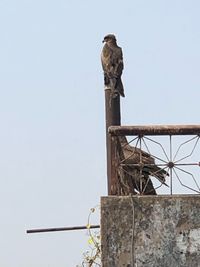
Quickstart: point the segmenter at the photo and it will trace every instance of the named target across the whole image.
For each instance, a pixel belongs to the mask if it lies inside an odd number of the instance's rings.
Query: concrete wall
[[[172,196],[146,196],[120,197],[110,196],[101,198],[101,226],[102,248],[102,267],[194,267],[200,267],[200,195],[174,195]]]

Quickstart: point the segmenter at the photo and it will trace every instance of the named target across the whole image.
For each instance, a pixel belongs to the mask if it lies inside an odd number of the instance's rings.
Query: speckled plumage
[[[106,87],[111,89],[112,90],[114,94],[119,94],[124,97],[124,90],[123,85],[121,79],[121,77],[123,69],[123,57],[122,50],[117,44],[115,36],[111,34],[105,36],[103,42],[105,42],[105,44],[102,51],[101,56],[102,67],[104,72],[104,82]]]

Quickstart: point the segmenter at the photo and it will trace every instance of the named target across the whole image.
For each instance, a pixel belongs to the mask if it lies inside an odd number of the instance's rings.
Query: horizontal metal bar
[[[147,135],[200,135],[200,125],[144,125],[140,125],[138,126],[110,126],[108,129],[109,133],[112,135],[122,136],[123,135],[129,136],[130,135],[142,135],[140,136]]]
[[[123,167],[128,166],[134,166],[138,167],[143,166],[143,167],[156,166],[161,167],[168,166],[168,163],[164,164],[154,164],[156,163],[152,164],[143,164],[143,163],[141,164],[137,163],[139,164],[135,163],[135,164],[128,163],[124,164],[121,164],[119,165]],[[198,163],[175,163],[171,162],[175,165],[173,166],[200,166],[200,162]]]
[[[67,227],[51,228],[35,229],[27,230],[26,233],[34,233],[49,232],[64,231],[77,230],[92,229],[96,228],[100,228],[100,225],[91,225],[89,226],[81,226]]]

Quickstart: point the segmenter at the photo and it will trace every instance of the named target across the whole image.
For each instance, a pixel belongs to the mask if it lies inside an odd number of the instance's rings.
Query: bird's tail
[[[168,176],[169,176],[168,172],[155,165],[151,166],[148,166],[148,171],[150,175],[156,178],[163,184],[167,186],[169,186],[165,183],[166,179],[164,179]]]
[[[110,86],[113,91],[114,95],[116,94],[117,96],[118,94],[121,95],[123,97],[125,97],[123,85],[121,79],[121,77],[116,77],[118,78],[110,78]]]
[[[118,93],[119,91],[119,94],[123,97],[125,97],[123,84],[122,83],[121,77],[120,77],[116,79],[115,91],[116,89]]]

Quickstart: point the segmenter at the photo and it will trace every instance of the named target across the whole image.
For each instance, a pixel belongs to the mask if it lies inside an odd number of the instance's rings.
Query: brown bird
[[[119,154],[121,162],[123,165],[119,172],[119,176],[121,176],[122,182],[125,181],[125,186],[127,183],[127,188],[131,186],[133,189],[129,189],[129,193],[135,193],[135,190],[141,194],[148,195],[156,195],[156,191],[150,178],[150,176],[157,178],[161,183],[167,186],[165,182],[165,178],[170,175],[165,170],[159,167],[155,163],[155,159],[151,155],[144,151],[136,147],[130,146],[125,136],[120,136],[119,139],[121,150]]]
[[[124,94],[124,90],[123,85],[121,79],[122,72],[123,70],[123,57],[122,50],[117,44],[116,38],[114,34],[109,34],[104,37],[103,43],[105,42],[101,55],[101,60],[104,73],[104,82],[105,86],[111,89],[114,95],[119,94],[123,97],[125,96]]]

